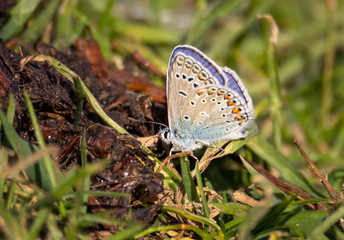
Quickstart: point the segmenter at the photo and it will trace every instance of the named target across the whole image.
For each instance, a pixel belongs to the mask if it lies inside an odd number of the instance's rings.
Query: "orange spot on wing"
[[[241,111],[237,108],[234,108],[232,111],[232,113],[239,114],[240,112]]]
[[[234,118],[240,122],[243,122],[244,120],[244,119],[238,116]]]
[[[196,93],[199,95],[201,95],[205,92],[201,90]]]
[[[234,106],[236,104],[232,101],[228,101],[227,104],[229,106]]]

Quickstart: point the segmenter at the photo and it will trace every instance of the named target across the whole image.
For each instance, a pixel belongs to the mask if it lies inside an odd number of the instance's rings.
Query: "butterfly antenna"
[[[157,125],[162,126],[166,128],[167,128],[169,127],[165,124],[157,122],[151,121],[141,120],[133,119],[135,118],[130,118],[130,120],[131,120],[143,123],[148,123]]]
[[[164,129],[162,129],[160,128],[159,132],[154,135],[147,140],[143,143],[143,146],[146,146],[147,143],[158,136],[162,133],[167,131],[168,127],[168,126],[162,123],[155,122],[153,121],[140,120],[134,119],[130,119],[136,121],[143,123],[146,123],[153,124],[164,127]]]

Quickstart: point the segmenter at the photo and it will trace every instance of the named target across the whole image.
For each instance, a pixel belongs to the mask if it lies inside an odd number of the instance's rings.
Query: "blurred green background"
[[[139,1],[91,0],[53,0],[49,1],[37,0],[21,0],[11,11],[7,17],[2,19],[0,36],[6,40],[15,40],[17,45],[32,46],[38,42],[47,42],[59,49],[65,49],[72,45],[77,37],[92,38],[98,42],[106,59],[111,63],[119,56],[123,58],[137,50],[165,73],[170,53],[174,46],[181,44],[190,44],[200,49],[220,65],[235,69],[246,85],[254,103],[259,134],[248,146],[256,153],[262,141],[282,154],[297,168],[308,174],[306,164],[292,142],[296,139],[320,169],[327,171],[336,188],[340,189],[343,173],[344,126],[343,121],[344,84],[343,51],[344,5],[342,1],[330,0],[326,1],[298,0],[279,1],[269,0],[198,1],[154,0]],[[263,15],[270,15],[278,29],[275,45],[270,42],[271,27]],[[165,82],[157,76],[151,80],[163,87]],[[264,161],[262,154],[257,154]]]
[[[221,66],[228,66],[237,72],[245,84],[253,100],[259,133],[240,151],[245,157],[277,171],[273,172],[283,179],[300,186],[296,176],[301,173],[312,183],[316,185],[321,195],[327,193],[309,171],[306,163],[292,141],[297,140],[323,174],[327,173],[331,184],[340,192],[344,174],[344,113],[343,109],[344,97],[344,2],[332,0],[315,1],[311,0],[250,0],[213,1],[151,0],[134,1],[130,0],[80,0],[21,0],[1,22],[0,37],[8,41],[14,41],[16,45],[33,46],[38,42],[47,42],[59,49],[65,49],[71,46],[78,37],[93,38],[98,42],[107,61],[112,65],[118,57],[123,58],[137,50],[165,73],[171,51],[177,44],[190,44],[200,49]],[[232,156],[214,161],[204,175],[220,190],[229,192],[250,183],[249,175],[231,160]],[[165,81],[155,76],[152,81],[163,87]],[[275,29],[267,20],[266,15],[275,23]],[[274,31],[275,42],[271,41],[272,28]],[[238,172],[229,176],[227,171]]]

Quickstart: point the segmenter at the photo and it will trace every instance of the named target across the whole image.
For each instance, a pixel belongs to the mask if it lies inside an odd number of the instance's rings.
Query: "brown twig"
[[[329,194],[334,200],[338,201],[342,201],[342,199],[340,197],[332,187],[326,178],[323,177],[320,172],[307,155],[303,150],[296,140],[294,140],[294,143],[297,147],[299,151],[303,157],[307,162],[309,166],[319,180],[324,186]]]
[[[164,79],[165,79],[165,75],[161,72],[157,66],[156,66],[150,61],[143,56],[139,51],[135,51],[132,55],[135,61],[139,62],[141,64],[147,68],[155,74],[160,77]]]
[[[274,176],[268,171],[260,165],[256,163],[250,161],[244,160],[248,163],[258,172],[268,179],[269,181],[283,192],[287,194],[289,194],[293,193],[297,195],[296,198],[300,200],[304,200],[314,198],[314,197],[300,188],[290,183],[284,181]],[[315,203],[313,204],[307,204],[310,208],[315,209],[328,209],[323,204],[319,203]]]

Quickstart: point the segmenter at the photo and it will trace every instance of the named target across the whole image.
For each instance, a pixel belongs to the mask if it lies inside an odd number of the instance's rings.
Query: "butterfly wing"
[[[187,98],[191,95],[199,88],[212,84],[224,84],[226,80],[226,76],[221,70],[219,66],[196,48],[188,45],[178,45],[172,52],[170,59],[167,75],[167,90],[168,112],[168,120],[171,131],[179,129],[180,121],[180,113]]]
[[[248,111],[253,111],[253,105],[251,97],[249,95],[247,90],[242,81],[235,71],[227,67],[223,67],[222,70],[226,76],[228,80],[229,81],[225,83],[225,86],[233,90],[239,94],[245,101],[247,108],[248,106]]]
[[[198,148],[202,145],[208,145],[223,140],[232,140],[242,138],[247,135],[246,126],[248,122],[252,119],[253,111],[252,101],[240,79],[232,69],[220,67],[204,54],[194,47],[186,45],[176,46],[171,55],[167,77],[168,116],[170,131],[170,140],[173,144],[178,146],[177,150],[184,151],[193,150]]]
[[[252,119],[253,111],[250,111],[246,105],[245,100],[235,91],[226,87],[210,85],[210,86],[198,89],[197,93],[186,100],[179,117],[181,122],[180,127],[187,130],[192,133],[192,137],[197,141],[207,145],[224,140],[236,140],[247,136],[247,127]]]

